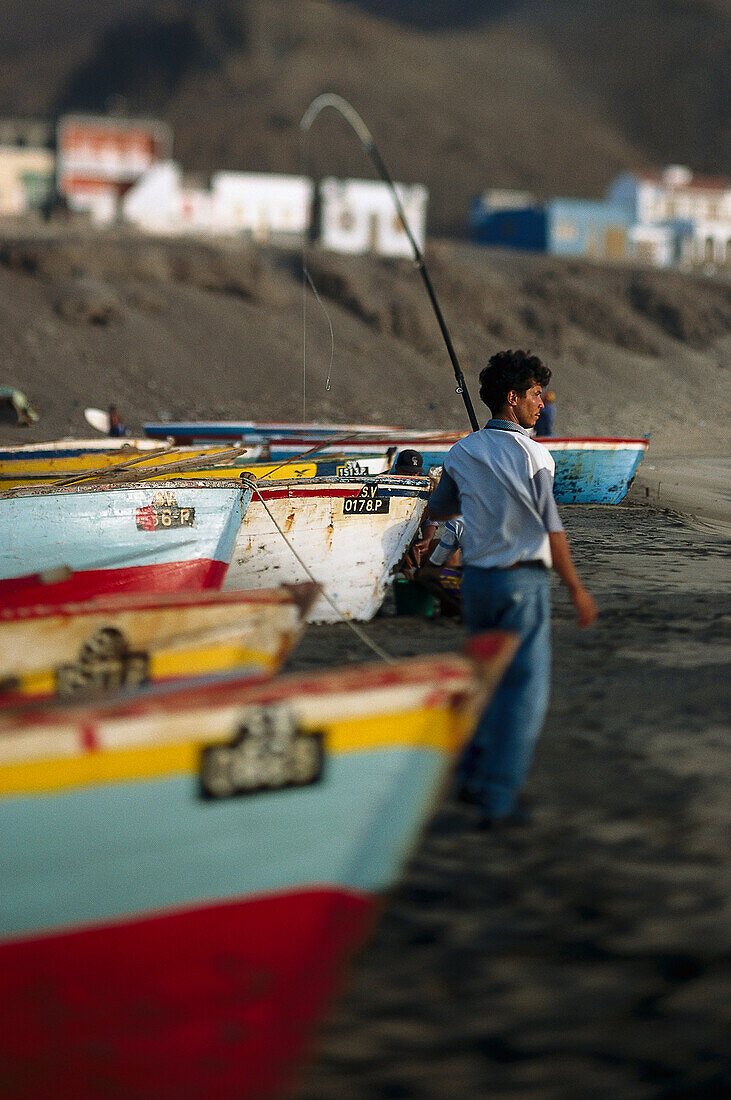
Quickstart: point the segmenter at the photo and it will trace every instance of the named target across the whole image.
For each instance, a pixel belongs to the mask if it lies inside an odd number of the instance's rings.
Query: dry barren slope
[[[83,407],[116,401],[135,431],[146,420],[164,417],[301,419],[303,412],[303,361],[305,365],[307,418],[402,423],[410,426],[461,427],[466,421],[445,351],[422,286],[411,264],[309,253],[309,266],[334,329],[334,354],[329,392],[330,339],[327,318],[310,295],[307,308],[307,348],[304,360],[300,256],[196,243],[161,242],[123,237],[65,236],[44,239],[7,239],[0,247],[0,328],[3,344],[3,381],[24,389],[43,416],[31,431],[2,426],[3,440],[23,441],[84,432]],[[731,293],[728,284],[666,272],[639,271],[488,252],[470,247],[436,242],[429,251],[430,269],[475,401],[477,372],[492,352],[504,346],[531,347],[554,367],[561,433],[634,436],[650,431],[657,453],[723,453],[729,447],[717,424],[731,357]]]

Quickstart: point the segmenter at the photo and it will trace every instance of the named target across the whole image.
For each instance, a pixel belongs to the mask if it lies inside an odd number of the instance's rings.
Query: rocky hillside
[[[13,443],[89,432],[82,409],[116,402],[132,430],[139,431],[144,421],[175,417],[349,420],[440,428],[468,426],[447,356],[421,282],[410,263],[328,255],[311,249],[306,260],[323,307],[309,294],[304,326],[300,255],[190,242],[162,242],[122,235],[8,237],[0,245],[0,328],[3,340],[3,382],[23,389],[42,416],[32,430],[0,425],[0,437]],[[525,346],[542,355],[553,369],[560,433],[634,436],[651,432],[655,454],[727,453],[727,431],[718,421],[720,395],[727,392],[731,342],[731,290],[727,283],[668,272],[614,268],[483,250],[465,245],[438,243],[428,249],[431,274],[476,406],[477,375],[491,353],[503,347]]]

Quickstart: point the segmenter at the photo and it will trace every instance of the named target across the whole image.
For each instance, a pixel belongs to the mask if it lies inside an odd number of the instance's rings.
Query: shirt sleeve
[[[459,538],[454,525],[450,520],[445,525],[440,541],[430,556],[429,561],[430,563],[438,566],[443,565],[460,546]]]
[[[563,531],[564,527],[560,518],[553,493],[553,475],[547,468],[539,468],[532,478],[536,499],[537,507],[547,532],[552,533]]]
[[[444,469],[440,481],[430,498],[427,506],[428,514],[435,519],[445,519],[460,513],[461,508],[458,488],[453,478]]]

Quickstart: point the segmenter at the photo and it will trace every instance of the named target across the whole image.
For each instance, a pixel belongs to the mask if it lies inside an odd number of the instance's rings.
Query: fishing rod
[[[303,134],[307,133],[322,110],[329,106],[338,111],[353,129],[373,163],[380,178],[389,187],[400,219],[414,253],[414,260],[421,274],[451,361],[457,385],[456,392],[462,396],[473,432],[480,429],[463,374],[436,296],[426,265],[424,257],[413,235],[392,177],[382,158],[370,132],[360,116],[344,98],[332,93],[324,93],[313,100],[301,120],[300,129]]]

